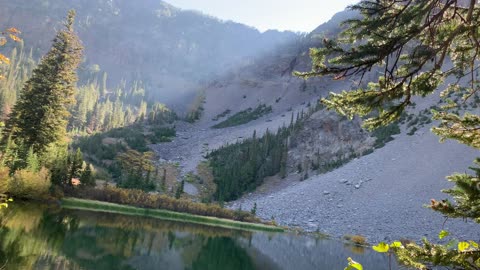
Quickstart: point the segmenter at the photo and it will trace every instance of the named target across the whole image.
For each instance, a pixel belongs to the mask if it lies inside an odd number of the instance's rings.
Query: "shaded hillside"
[[[129,80],[135,79],[144,81],[149,88],[153,88],[157,96],[163,100],[172,102],[187,90],[198,89],[199,85],[223,73],[230,68],[249,63],[253,57],[273,48],[278,45],[296,39],[297,35],[291,32],[266,31],[264,34],[253,28],[233,22],[225,22],[196,12],[180,10],[162,1],[147,0],[135,1],[105,0],[15,0],[0,0],[0,26],[15,26],[23,31],[22,35],[27,48],[34,47],[34,55],[40,57],[50,45],[55,30],[59,28],[67,10],[74,8],[77,12],[77,23],[76,28],[85,46],[85,60],[82,72],[87,73],[98,72],[98,68],[108,73],[109,84],[115,85],[123,78]]]
[[[311,69],[311,60],[309,54],[309,48],[322,46],[324,37],[336,36],[341,30],[341,22],[356,15],[352,11],[343,11],[338,13],[329,21],[321,25],[311,33],[300,38],[282,45],[257,58],[249,64],[212,81],[206,88],[206,102],[204,116],[200,122],[210,126],[213,119],[220,121],[226,120],[223,112],[230,110],[232,115],[250,108],[255,108],[261,104],[273,107],[273,114],[284,113],[293,107],[303,104],[305,108],[307,103],[315,100],[331,91],[350,89],[352,81],[334,81],[329,78],[316,78],[306,81],[292,75],[292,71],[306,71]]]

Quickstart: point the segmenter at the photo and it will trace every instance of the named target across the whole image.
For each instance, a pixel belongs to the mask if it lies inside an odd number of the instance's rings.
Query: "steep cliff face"
[[[0,26],[15,26],[22,30],[26,48],[33,48],[36,56],[40,57],[49,47],[55,31],[61,27],[61,22],[69,9],[75,9],[77,13],[76,29],[85,47],[85,60],[82,72],[88,72],[96,65],[108,73],[109,82],[114,85],[122,79],[130,80],[141,79],[155,92],[156,96],[165,101],[175,101],[192,90],[197,90],[210,79],[223,75],[225,71],[251,62],[253,58],[281,44],[297,39],[298,35],[291,32],[269,31],[262,33],[255,29],[238,23],[221,21],[215,18],[192,11],[183,11],[162,1],[152,0],[131,1],[115,0],[0,0]]]
[[[298,172],[301,170],[303,177],[314,174],[324,173],[338,167],[356,157],[361,156],[372,151],[376,139],[370,136],[369,132],[362,129],[358,118],[351,122],[334,112],[322,111],[318,111],[305,120],[302,125],[302,129],[292,136],[290,140],[290,150],[288,153],[288,165],[291,172]]]

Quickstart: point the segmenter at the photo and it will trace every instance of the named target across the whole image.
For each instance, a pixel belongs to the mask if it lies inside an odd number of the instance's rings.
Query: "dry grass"
[[[366,245],[368,244],[366,238],[364,236],[358,235],[346,235],[342,238],[345,239],[347,241],[351,242],[357,245]]]

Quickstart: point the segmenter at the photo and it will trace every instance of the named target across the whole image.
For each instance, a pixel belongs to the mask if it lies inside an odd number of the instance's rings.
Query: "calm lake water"
[[[50,208],[31,204],[23,204],[15,202],[8,210],[2,210],[0,233],[0,267],[5,265],[4,269],[39,269],[43,270],[72,269],[118,270],[144,269],[233,270],[248,269],[343,270],[346,265],[346,258],[350,257],[363,264],[365,270],[390,269],[387,257],[367,249],[346,245],[338,241],[288,233],[275,233],[249,232],[147,218],[112,214]],[[398,269],[393,265],[391,269]]]

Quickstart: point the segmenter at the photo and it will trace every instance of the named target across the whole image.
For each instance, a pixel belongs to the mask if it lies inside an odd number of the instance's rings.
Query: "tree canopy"
[[[441,109],[433,111],[433,118],[439,121],[439,125],[431,130],[443,140],[451,138],[476,149],[480,149],[480,116],[474,113],[472,106],[476,106],[480,89],[478,56],[480,52],[480,4],[475,0],[364,0],[349,8],[360,13],[360,17],[344,21],[344,31],[334,39],[325,38],[322,48],[312,48],[310,52],[312,60],[312,70],[307,72],[295,72],[297,76],[305,78],[321,76],[331,76],[337,80],[349,78],[361,82],[368,73],[380,74],[378,79],[364,87],[359,83],[355,90],[332,93],[323,100],[327,107],[351,118],[356,115],[365,118],[363,125],[371,130],[398,120],[408,106],[412,105],[412,99],[418,96],[423,97],[438,92],[444,105]],[[454,183],[456,187],[443,191],[453,196],[455,203],[448,200],[431,200],[431,208],[449,217],[458,218],[468,218],[480,223],[480,170],[473,167],[473,174],[455,174],[447,178]],[[456,258],[441,255],[448,249],[426,243],[425,248],[409,249],[410,255],[415,254],[420,261],[429,261],[436,265],[455,266],[476,269],[480,268],[478,245],[473,253],[455,253]],[[405,263],[422,269],[422,264],[413,259]],[[432,258],[432,251],[436,251],[439,256]],[[452,99],[452,95],[462,97],[456,100]]]

